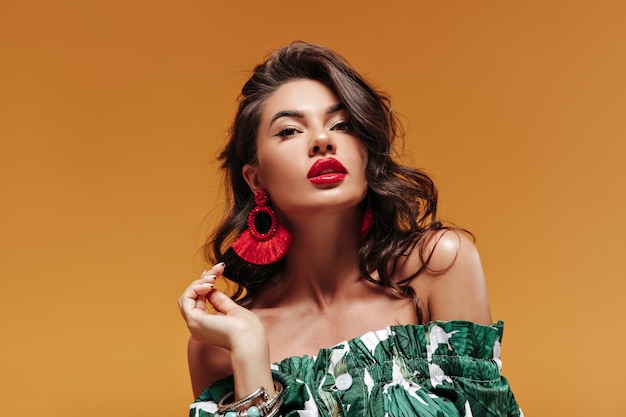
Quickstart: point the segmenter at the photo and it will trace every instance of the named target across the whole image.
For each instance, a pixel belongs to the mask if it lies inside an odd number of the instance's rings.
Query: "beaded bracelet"
[[[274,380],[274,387],[276,394],[270,398],[265,388],[261,387],[245,397],[237,401],[227,404],[223,403],[235,396],[233,391],[228,393],[221,399],[217,405],[218,410],[215,414],[216,417],[273,417],[277,414],[282,403],[282,396],[283,386],[278,382]],[[263,401],[258,405],[252,405],[244,409],[243,407],[252,403],[259,399]]]

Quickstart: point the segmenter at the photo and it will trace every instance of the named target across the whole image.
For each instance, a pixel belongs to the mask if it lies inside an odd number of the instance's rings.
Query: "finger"
[[[195,308],[200,309],[204,311],[208,311],[206,304],[206,294],[214,287],[214,283],[217,277],[213,274],[211,270],[205,270],[198,281],[197,288],[196,292],[198,295],[195,300]],[[205,293],[204,290],[209,286],[209,290]]]
[[[182,294],[181,298],[190,299],[194,300],[200,296],[204,296],[214,287],[214,283],[209,281],[203,281],[199,280],[193,282]]]
[[[202,295],[200,294],[195,300],[195,307],[196,309],[200,309],[205,311],[209,311],[207,310],[206,301],[207,303],[206,295]],[[211,287],[212,290],[213,286],[213,285],[209,283],[206,283],[206,285]]]
[[[206,309],[206,298],[204,297],[212,288],[217,276],[222,274],[224,270],[225,264],[222,262],[215,265],[210,269],[205,270],[201,275],[199,279],[193,282],[183,293],[179,299],[179,308],[181,313],[185,314],[189,312],[194,308]]]
[[[209,293],[206,297],[208,302],[219,312],[224,314],[228,314],[237,309],[243,308],[236,303],[229,297],[225,294],[218,290],[214,290]]]
[[[210,283],[215,283],[215,282],[217,278],[216,274],[211,274],[207,269],[200,277],[200,278],[194,281],[189,285],[193,285],[198,284],[209,282]]]
[[[210,292],[213,288],[213,283],[209,282],[201,282],[198,280],[191,284],[183,293],[179,300],[179,307],[183,314],[188,313],[194,308],[199,308],[206,309],[206,294]]]
[[[201,277],[203,277],[206,275],[215,275],[219,276],[223,274],[225,266],[224,262],[219,262],[221,263],[216,264],[202,273]]]

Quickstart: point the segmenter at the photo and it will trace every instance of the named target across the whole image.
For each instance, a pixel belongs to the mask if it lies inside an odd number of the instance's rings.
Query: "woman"
[[[436,217],[436,191],[430,179],[418,170],[400,165],[393,156],[393,141],[400,132],[388,98],[371,87],[345,60],[324,47],[298,42],[272,53],[244,85],[229,141],[220,156],[233,198],[232,208],[206,246],[207,258],[217,263],[186,289],[178,304],[191,332],[188,355],[194,394],[199,397],[191,407],[191,415],[380,416],[444,415],[449,416],[522,415],[505,379],[499,375],[499,350],[503,323],[493,324],[481,265],[475,246],[461,231],[443,226]],[[232,299],[213,287],[222,275],[239,285]]]

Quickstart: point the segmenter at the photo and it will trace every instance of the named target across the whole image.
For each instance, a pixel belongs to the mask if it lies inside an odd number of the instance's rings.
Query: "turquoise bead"
[[[255,406],[251,406],[251,407],[247,409],[247,416],[250,417],[260,417],[260,413],[259,408]]]
[[[237,413],[234,411],[230,411],[225,414],[225,417],[237,417]]]

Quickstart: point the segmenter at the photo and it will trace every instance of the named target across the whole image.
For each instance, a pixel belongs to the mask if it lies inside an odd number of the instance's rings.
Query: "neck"
[[[290,225],[293,235],[293,241],[287,256],[284,274],[277,296],[282,294],[287,295],[293,300],[303,301],[307,299],[314,302],[321,309],[330,304],[336,299],[340,299],[353,292],[354,284],[360,282],[360,274],[358,266],[358,251],[361,244],[360,229],[361,217],[359,208],[334,215],[328,213],[308,216],[300,221],[292,221]]]

